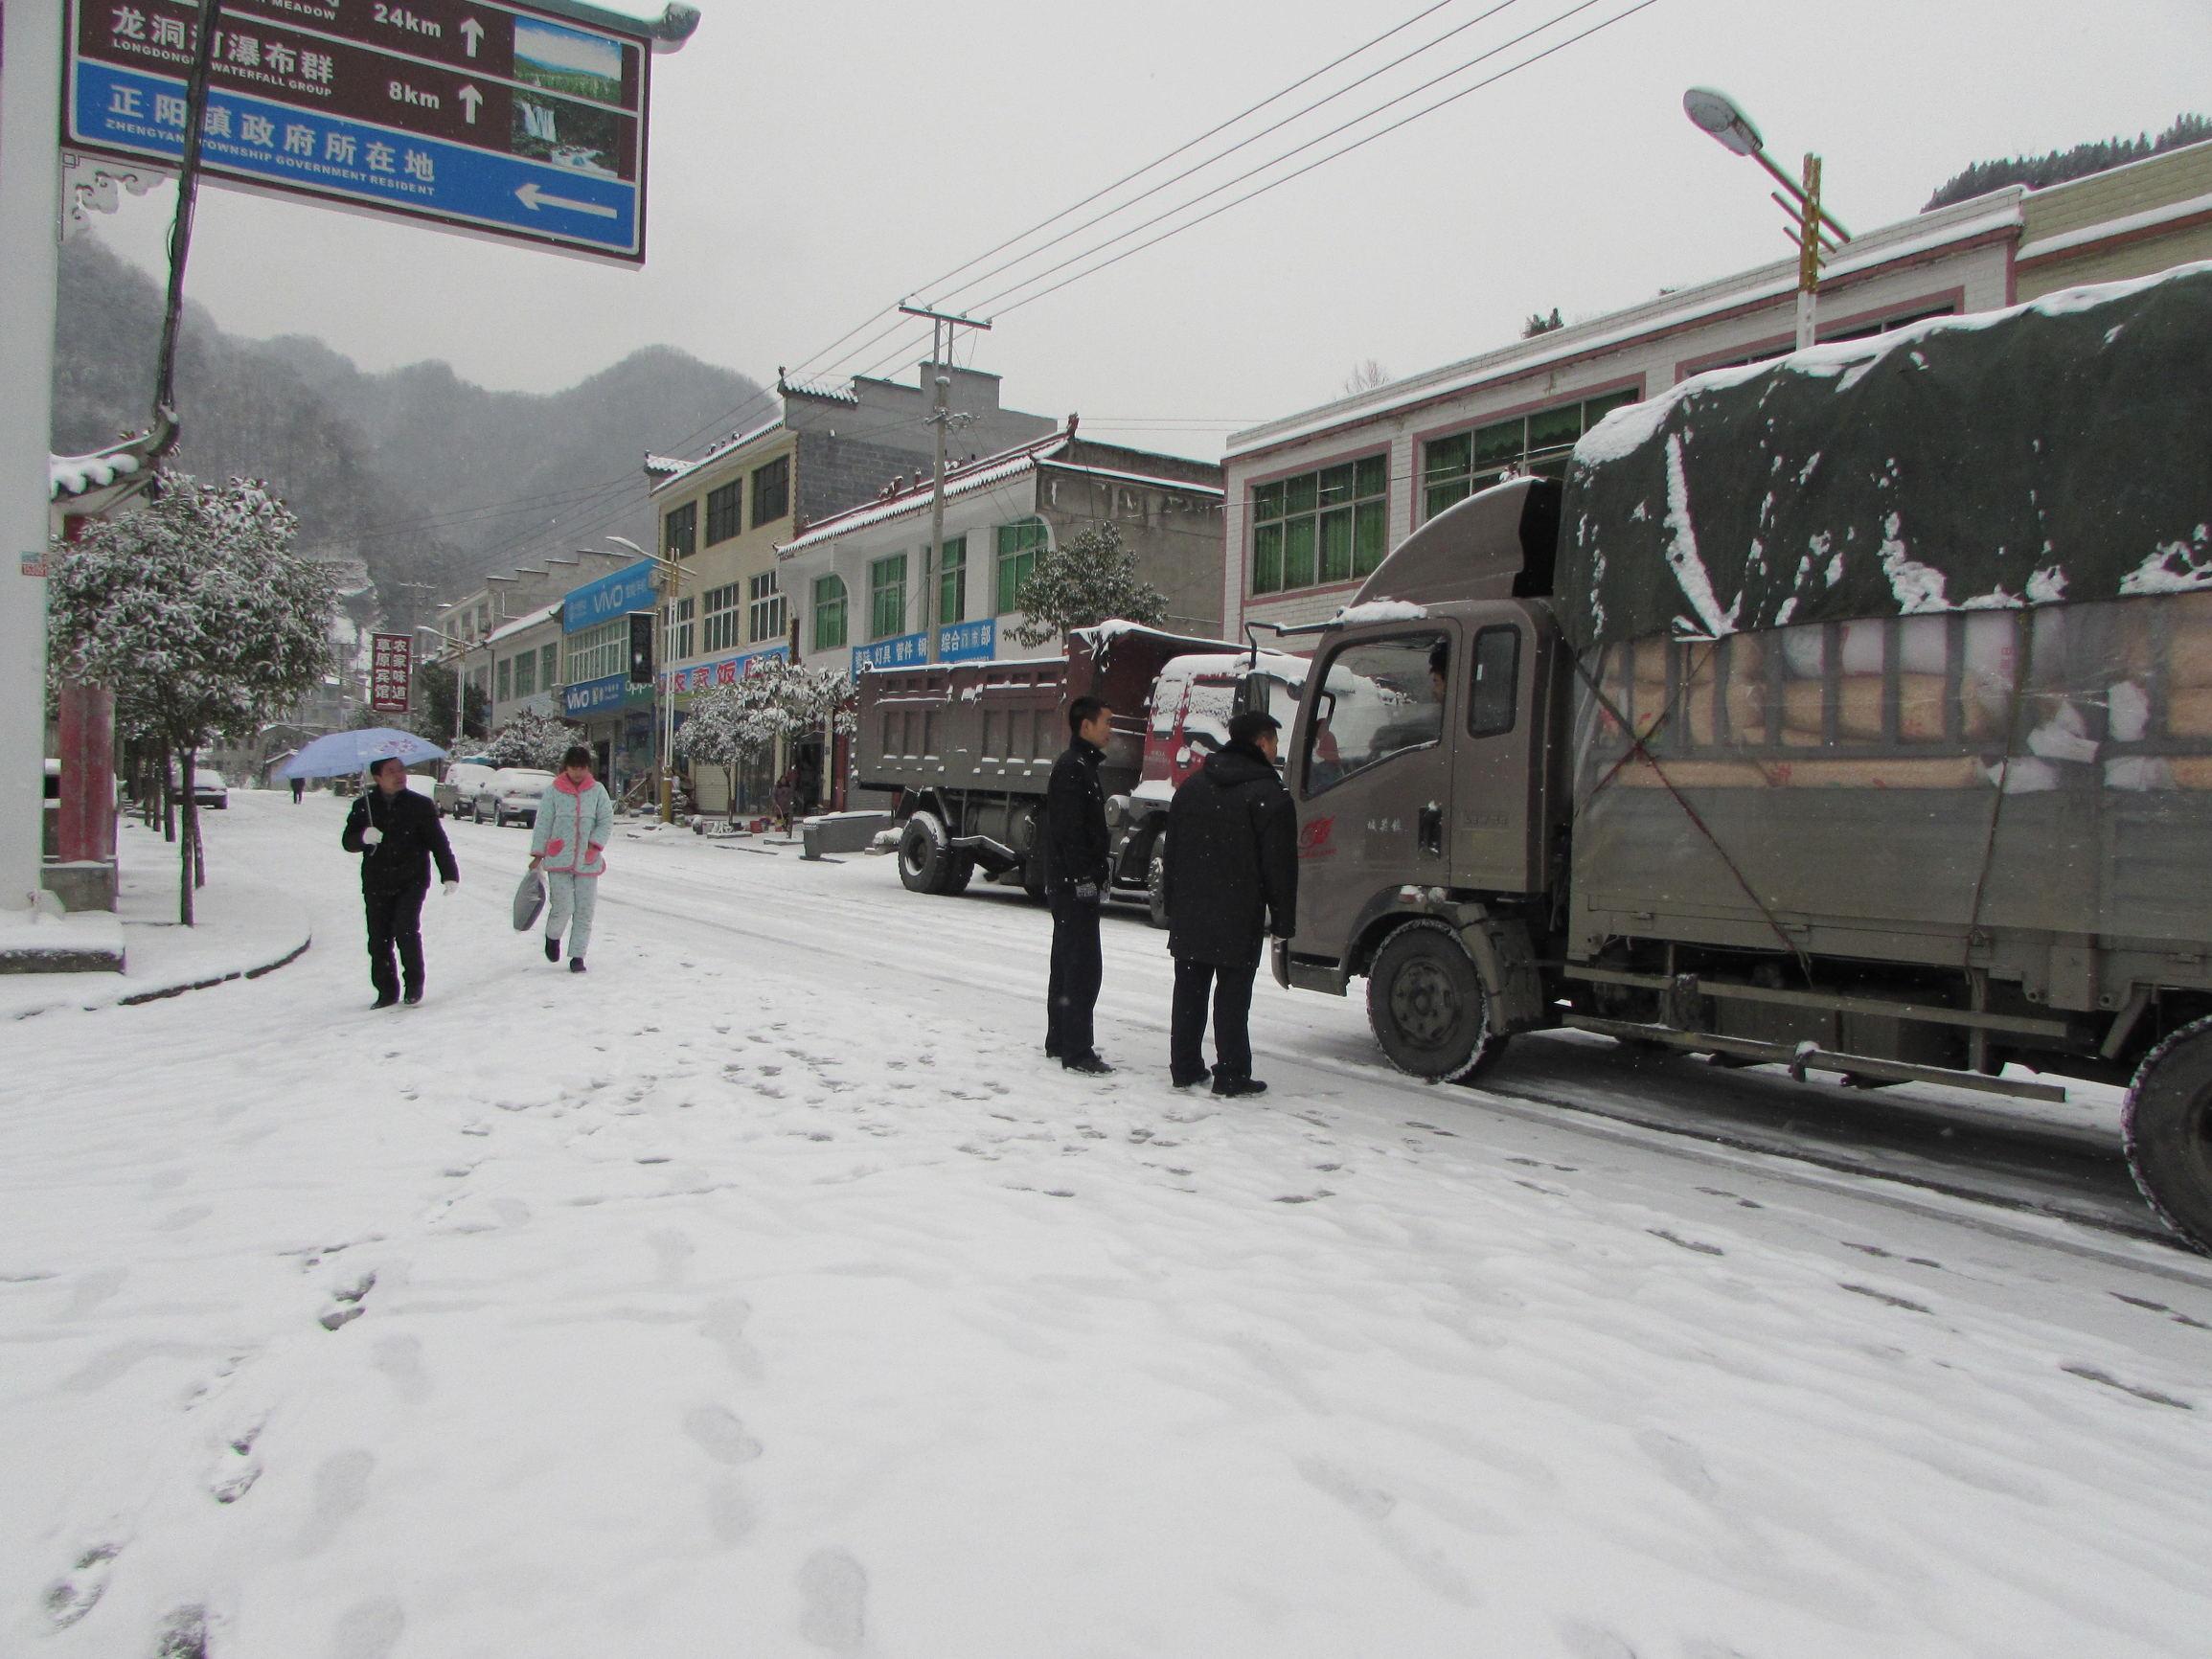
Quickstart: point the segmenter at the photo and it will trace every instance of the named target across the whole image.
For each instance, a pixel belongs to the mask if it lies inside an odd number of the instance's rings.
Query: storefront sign
[[[625,672],[568,686],[563,691],[563,712],[569,718],[582,718],[620,709],[627,703],[650,697],[650,689],[632,686]]]
[[[939,631],[938,653],[940,660],[950,662],[992,659],[995,654],[995,617],[942,625]]]
[[[410,635],[377,633],[371,635],[372,650],[370,707],[376,711],[404,713],[410,708],[409,693],[411,671],[412,639]]]
[[[654,567],[650,561],[640,561],[569,592],[564,598],[562,611],[563,632],[574,633],[616,620],[633,611],[652,609],[654,603],[653,583]]]
[[[778,647],[708,664],[691,666],[673,670],[673,692],[679,696],[693,695],[718,686],[732,685],[762,672],[771,665],[788,659],[788,647]]]
[[[650,53],[644,39],[533,12],[507,0],[419,0],[390,5],[357,0],[227,0],[216,36],[201,157],[211,178],[642,263],[646,128]],[[77,0],[70,28],[64,145],[173,163],[182,153],[187,82],[197,48],[200,7],[193,0]]]
[[[918,632],[855,648],[853,653],[852,671],[855,678],[868,669],[885,670],[918,666],[925,660],[924,635]]]

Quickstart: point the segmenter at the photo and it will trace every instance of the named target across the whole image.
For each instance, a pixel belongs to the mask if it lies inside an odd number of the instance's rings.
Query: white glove
[[[364,830],[361,837],[363,845],[367,847],[374,847],[379,844],[383,838],[383,833],[378,828],[371,827]]]
[[[443,881],[442,886],[442,891],[445,897],[451,897],[458,889],[460,884],[457,879]]]

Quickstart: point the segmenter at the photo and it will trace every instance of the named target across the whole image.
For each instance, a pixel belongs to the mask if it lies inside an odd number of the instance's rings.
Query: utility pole
[[[900,312],[932,320],[933,412],[929,419],[935,429],[935,454],[930,539],[922,556],[920,610],[919,614],[926,662],[940,659],[936,563],[942,550],[947,430],[953,417],[948,408],[949,377],[946,361],[955,328],[965,327],[989,331],[992,326],[989,321],[901,304]]]

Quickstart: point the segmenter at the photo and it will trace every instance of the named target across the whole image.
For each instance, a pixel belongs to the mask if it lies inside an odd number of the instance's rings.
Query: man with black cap
[[[1099,918],[1110,878],[1110,847],[1099,771],[1110,735],[1110,709],[1097,697],[1079,696],[1067,708],[1071,744],[1057,760],[1048,781],[1043,830],[1044,886],[1053,920],[1045,1053],[1069,1070],[1094,1076],[1110,1075],[1112,1068],[1096,1053],[1093,1016],[1104,975]]]
[[[459,869],[434,801],[408,788],[403,761],[388,757],[373,761],[369,769],[374,785],[353,802],[341,836],[346,851],[362,854],[361,876],[376,1010],[389,1008],[401,999],[401,978],[394,965],[395,946],[404,980],[404,1000],[411,1005],[422,1002],[425,977],[419,917],[429,884],[430,862],[435,859],[448,898],[459,886]]]
[[[1207,1077],[1202,1051],[1211,994],[1216,1058],[1211,1092],[1229,1097],[1263,1093],[1267,1085],[1253,1078],[1247,1017],[1265,935],[1288,938],[1294,929],[1297,879],[1297,830],[1294,802],[1275,770],[1280,722],[1263,712],[1246,712],[1229,722],[1229,741],[1176,790],[1170,809],[1164,868],[1164,896],[1175,969],[1171,1039],[1172,1080],[1184,1088]]]

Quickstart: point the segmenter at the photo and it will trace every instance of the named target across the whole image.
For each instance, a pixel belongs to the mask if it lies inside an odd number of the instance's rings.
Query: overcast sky
[[[641,273],[221,189],[202,193],[188,289],[227,330],[252,336],[311,333],[373,371],[435,357],[490,388],[554,391],[656,342],[770,381],[779,363],[831,376],[906,363],[888,341],[855,358],[823,350],[904,294],[997,317],[992,333],[964,336],[963,360],[1004,375],[1008,404],[1057,416],[1079,410],[1095,434],[1214,459],[1229,429],[1327,401],[1364,358],[1404,375],[1511,341],[1528,313],[1557,307],[1571,321],[1789,254],[1764,173],[1693,128],[1679,110],[1683,88],[1703,81],[1731,91],[1789,167],[1809,148],[1825,156],[1827,205],[1854,231],[1911,216],[1942,180],[1970,162],[2163,127],[2183,110],[2212,111],[2212,36],[2202,0],[1653,0],[1633,15],[1275,191],[1017,310],[1007,284],[1555,17],[1576,0],[1522,0],[1204,173],[1001,278],[969,286],[931,281],[1417,13],[1426,0],[1121,0],[1109,7],[981,0],[949,10],[855,0],[781,5],[700,0],[705,18],[684,50],[655,58],[648,262]],[[1419,24],[1072,219],[1062,229],[1498,4],[1449,0]],[[1300,158],[1302,162],[1636,4],[1599,0],[1571,18]],[[99,221],[99,234],[149,271],[160,267],[171,193],[163,189]],[[652,432],[638,444],[697,451],[709,434]]]

